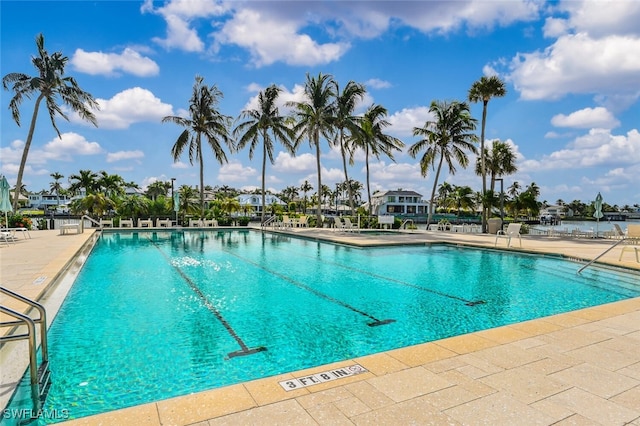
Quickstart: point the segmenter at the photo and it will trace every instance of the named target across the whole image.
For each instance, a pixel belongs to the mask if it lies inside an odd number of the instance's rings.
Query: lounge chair
[[[204,225],[203,221],[200,219],[189,219],[189,227],[203,227]]]
[[[113,220],[111,219],[103,219],[101,218],[99,222],[99,225],[101,228],[106,227],[113,227]]]
[[[522,224],[520,223],[510,223],[505,230],[498,230],[495,241],[494,247],[497,246],[498,240],[500,238],[505,238],[507,241],[507,247],[510,247],[511,242],[512,238],[517,237],[522,248],[522,244],[520,231]]]
[[[307,227],[308,225],[308,217],[305,215],[301,216],[300,217],[297,224],[298,227]]]
[[[334,219],[334,228],[340,230],[344,230],[346,229],[346,225],[345,224],[341,219],[340,217],[336,216]]]
[[[146,220],[142,219],[139,219],[138,222],[138,227],[142,228],[143,227],[149,227],[149,228],[153,227],[153,222],[150,218]]]
[[[10,243],[11,243],[15,244],[16,236],[15,238],[15,233],[12,232],[7,230],[4,230],[0,232],[0,240],[5,241],[6,245],[10,245]]]
[[[218,225],[218,223],[216,219],[213,219],[209,220],[205,219],[203,222],[203,226],[206,227],[217,227]]]
[[[631,224],[627,226],[627,232],[624,238],[623,246],[620,253],[619,260],[620,262],[625,251],[634,251],[635,253],[636,262],[640,262],[639,252],[640,250],[640,225]]]
[[[357,223],[353,223],[348,217],[346,217],[342,220],[344,220],[344,229],[345,229],[350,232],[360,232],[360,228]]]
[[[126,227],[133,227],[133,219],[121,219],[119,225],[119,226],[123,228]]]
[[[169,219],[157,219],[156,222],[156,227],[171,227],[171,220]]]

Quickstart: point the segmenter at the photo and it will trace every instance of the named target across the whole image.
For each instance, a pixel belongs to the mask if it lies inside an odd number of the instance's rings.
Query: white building
[[[31,208],[45,210],[50,210],[55,209],[58,205],[63,206],[67,206],[71,201],[71,197],[64,195],[59,196],[55,194],[28,194],[28,206]]]
[[[252,212],[259,214],[261,214],[262,210],[262,194],[239,194],[236,198],[239,202],[242,209],[250,207]],[[265,208],[268,212],[270,207],[274,203],[283,207],[287,207],[286,203],[276,196],[271,194],[265,194]]]
[[[400,215],[405,216],[420,215],[424,215],[428,213],[428,201],[422,199],[422,195],[414,191],[398,190],[394,191],[378,191],[372,195],[372,214],[377,215]]]

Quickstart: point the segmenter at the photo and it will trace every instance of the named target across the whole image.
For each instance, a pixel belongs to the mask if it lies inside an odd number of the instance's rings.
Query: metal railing
[[[268,226],[269,225],[274,225],[276,220],[278,219],[277,215],[274,215],[265,220],[261,225],[262,228],[264,228]]]
[[[579,274],[585,269],[589,266],[591,265],[599,259],[621,243],[627,240],[624,238],[622,239],[617,241],[610,247],[593,259],[577,271],[578,275]]]
[[[46,394],[50,385],[50,373],[49,369],[46,322],[46,310],[41,304],[26,298],[4,287],[0,287],[0,292],[8,296],[13,299],[26,304],[37,310],[39,314],[39,318],[34,319],[27,315],[23,314],[5,306],[0,306],[0,312],[14,318],[14,321],[8,321],[0,322],[0,327],[15,327],[16,329],[22,326],[28,327],[26,333],[16,334],[9,334],[5,336],[0,336],[0,343],[22,340],[28,340],[29,344],[29,361],[31,396],[34,410],[39,411],[41,408],[42,401],[46,398]],[[40,343],[42,362],[38,367],[37,356],[36,331],[36,324],[40,324]]]

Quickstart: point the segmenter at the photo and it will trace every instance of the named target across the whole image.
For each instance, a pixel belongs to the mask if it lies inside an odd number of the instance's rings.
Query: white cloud
[[[508,78],[520,92],[523,99],[531,100],[546,99],[558,99],[570,94],[595,94],[614,95],[625,94],[632,101],[640,97],[640,38],[628,36],[612,35],[598,39],[592,38],[588,33],[580,33],[573,35],[565,35],[558,38],[554,44],[542,51],[519,54],[510,63],[511,72]]]
[[[265,13],[250,9],[243,9],[238,11],[232,19],[226,22],[220,30],[214,36],[218,47],[223,44],[234,44],[247,49],[251,57],[251,61],[257,68],[280,61],[290,65],[304,65],[311,66],[329,63],[338,59],[349,49],[348,43],[332,43],[318,44],[308,35],[299,33],[299,28],[297,22],[277,19]]]
[[[427,121],[433,119],[433,115],[429,112],[429,108],[422,106],[423,107],[405,108],[389,116],[388,120],[391,126],[388,129],[388,133],[392,133],[398,137],[406,137],[413,136],[413,131],[414,127],[423,127]]]
[[[95,113],[100,128],[119,129],[124,129],[137,122],[154,122],[159,123],[164,116],[173,115],[172,106],[164,103],[150,91],[139,87],[135,87],[118,93],[108,100],[102,99],[96,99],[101,109]],[[72,114],[73,121],[86,124],[86,122],[80,119],[76,114]]]
[[[598,107],[594,108],[587,108],[576,111],[568,115],[560,114],[554,116],[551,120],[551,124],[556,127],[587,128],[594,128],[592,127],[611,129],[620,125],[620,123],[605,107]]]
[[[171,164],[171,168],[178,169],[188,169],[192,167],[194,167],[188,163],[182,162],[183,161],[178,161]]]
[[[599,1],[582,0],[578,1],[574,0],[565,0],[559,3],[559,9],[563,14],[569,16],[565,20],[564,26],[567,31],[571,29],[577,32],[587,31],[591,36],[598,37],[613,33],[618,34],[628,34],[640,35],[640,28],[637,23],[640,22],[640,3],[635,0]]]
[[[283,173],[296,173],[317,171],[316,159],[315,156],[309,153],[302,154],[294,157],[286,152],[281,151],[277,155],[274,162],[274,170]]]
[[[138,149],[133,151],[120,151],[112,153],[108,153],[106,161],[109,163],[114,162],[125,160],[135,159],[139,159],[144,158],[144,153]]]
[[[154,61],[149,58],[141,56],[138,52],[130,48],[125,48],[121,54],[97,52],[87,52],[82,49],[77,49],[72,57],[71,62],[76,70],[92,75],[97,75],[101,74],[108,75],[117,75],[119,70],[120,71],[142,77],[158,75],[159,71],[159,67]]]
[[[208,18],[222,15],[228,10],[226,5],[215,0],[175,0],[165,3],[165,5],[156,9],[153,4],[152,0],[146,0],[141,8],[141,12],[146,12],[161,15],[165,20],[167,24],[167,34],[166,38],[154,37],[153,41],[167,49],[176,48],[191,52],[202,52],[204,49],[204,43],[200,38],[196,30],[190,27],[193,20],[200,18]]]
[[[387,81],[382,80],[375,78],[373,78],[368,80],[364,83],[367,88],[382,89],[384,89],[392,87],[391,83]]]
[[[564,149],[547,154],[541,159],[530,159],[522,161],[519,165],[520,171],[525,172],[532,171],[573,169],[603,165],[615,168],[640,163],[640,133],[635,128],[624,135],[613,135],[608,129],[591,129],[588,134],[578,137]]]
[[[260,173],[254,168],[249,166],[245,166],[238,161],[230,161],[230,162],[221,166],[218,176],[218,180],[221,182],[233,182],[238,183],[242,182],[255,181],[256,177],[260,177]]]

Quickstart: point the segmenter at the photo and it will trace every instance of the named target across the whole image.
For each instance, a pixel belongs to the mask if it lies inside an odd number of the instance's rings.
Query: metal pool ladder
[[[34,319],[27,315],[23,314],[5,306],[0,305],[0,312],[16,319],[12,321],[0,322],[0,327],[13,327],[17,328],[23,326],[27,327],[26,333],[18,334],[11,334],[0,336],[0,344],[11,341],[23,340],[27,339],[29,342],[29,366],[30,374],[31,396],[34,410],[39,411],[46,397],[51,384],[48,358],[46,320],[46,313],[45,309],[41,304],[26,298],[14,292],[3,287],[0,287],[0,292],[17,301],[22,302],[36,309],[39,313],[39,318]],[[37,355],[36,334],[36,324],[40,324],[40,343],[42,359],[42,363],[38,365]]]

